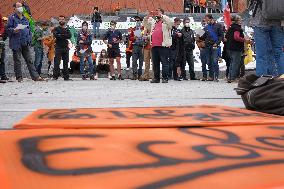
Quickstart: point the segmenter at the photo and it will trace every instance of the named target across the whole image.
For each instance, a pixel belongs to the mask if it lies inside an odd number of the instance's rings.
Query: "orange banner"
[[[211,188],[226,189],[247,189],[284,187],[284,126],[255,126],[251,127],[237,126],[230,127],[216,127],[164,128],[115,129],[40,129],[8,131],[0,132],[0,171],[1,189],[97,189],[119,189],[136,188],[140,189],[169,188],[178,188],[207,189]]]
[[[14,126],[14,128],[24,129],[25,128],[33,128],[31,129],[40,128],[133,128],[131,127],[140,128],[176,127],[195,126],[225,126],[272,125],[284,124],[284,120],[283,117],[235,108],[220,106],[183,106],[179,107],[160,107],[138,108],[109,108],[87,109],[46,109],[38,110]]]

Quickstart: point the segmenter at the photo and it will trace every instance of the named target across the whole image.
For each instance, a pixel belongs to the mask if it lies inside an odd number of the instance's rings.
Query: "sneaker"
[[[219,82],[219,80],[220,79],[216,78],[215,77],[214,82]]]
[[[95,80],[95,78],[92,74],[90,77],[90,80]]]
[[[87,79],[85,75],[82,75],[82,80],[86,80]]]
[[[23,78],[19,78],[16,80],[20,83],[23,82]]]
[[[73,81],[73,80],[69,78],[65,78],[67,79],[64,79],[64,81]]]
[[[207,78],[204,77],[200,80],[203,81],[207,81]]]
[[[199,80],[196,78],[190,78],[190,80]]]
[[[162,83],[168,83],[168,79],[162,79]]]
[[[2,76],[0,80],[4,81],[2,80],[7,81],[10,79],[5,75],[3,76]]]
[[[116,77],[115,76],[111,76],[110,80],[116,80]]]
[[[38,78],[34,79],[34,81],[45,81],[45,79],[39,76]]]
[[[6,83],[8,81],[4,80],[0,80],[0,83]]]
[[[98,78],[97,74],[95,77],[95,80],[99,79]]]
[[[130,70],[130,68],[126,68],[126,71]]]
[[[188,81],[188,78],[182,78],[182,80],[187,81]]]
[[[214,79],[210,77],[206,80],[209,81],[213,81]]]
[[[124,80],[124,79],[121,74],[120,76],[119,74],[118,79],[119,80]]]
[[[153,79],[149,82],[152,83],[160,83],[160,80],[154,79]]]

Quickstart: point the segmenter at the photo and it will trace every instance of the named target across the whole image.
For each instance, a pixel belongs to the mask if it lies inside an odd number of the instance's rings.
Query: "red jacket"
[[[4,33],[4,25],[2,20],[2,16],[0,13],[0,36],[1,38]]]

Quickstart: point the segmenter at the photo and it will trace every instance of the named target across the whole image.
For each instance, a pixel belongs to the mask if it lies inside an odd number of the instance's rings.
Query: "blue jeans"
[[[89,65],[89,73],[91,77],[94,73],[95,72],[93,63],[92,56],[87,56],[89,57],[86,57],[86,59]],[[83,56],[81,56],[80,59],[80,73],[81,75],[85,75],[84,68],[85,64],[84,59],[85,57]]]
[[[202,65],[202,68],[203,78],[207,78],[207,67],[206,69],[207,61],[207,57],[206,50],[204,49],[200,49],[200,57]]]
[[[41,73],[41,71],[43,59],[44,54],[43,49],[43,48],[34,47],[35,57],[34,65],[36,69],[36,70],[40,76]]]
[[[218,56],[218,48],[216,49],[213,48],[213,46],[209,46],[211,47],[206,47],[205,49],[206,53],[207,63],[209,70],[209,77],[212,78],[217,78],[219,77],[219,73]]]
[[[154,47],[150,50],[152,50],[152,58],[154,74],[154,78],[157,80],[160,80],[160,63],[162,63],[162,75],[163,79],[168,79],[169,67],[169,48],[165,47]]]
[[[229,50],[228,52],[231,60],[229,70],[229,78],[230,80],[234,80],[240,75],[240,71],[242,60],[242,52],[234,51]]]
[[[100,22],[94,22],[92,23],[93,25],[93,32],[94,36],[99,36],[100,34],[99,30],[100,26]]]
[[[279,26],[271,26],[269,27],[256,27],[254,28],[254,32],[256,52],[256,73],[258,76],[265,75],[272,75],[276,76],[279,75],[284,74],[284,53],[282,49],[284,45],[284,30]]]

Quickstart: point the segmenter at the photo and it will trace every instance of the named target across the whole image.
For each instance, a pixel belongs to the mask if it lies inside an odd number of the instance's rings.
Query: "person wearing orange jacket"
[[[47,50],[48,66],[48,75],[51,77],[53,74],[54,63],[55,51],[55,44],[56,40],[54,36],[53,37],[53,33],[54,27],[50,27],[49,31],[49,35],[48,35],[43,38],[43,44],[44,46]]]

